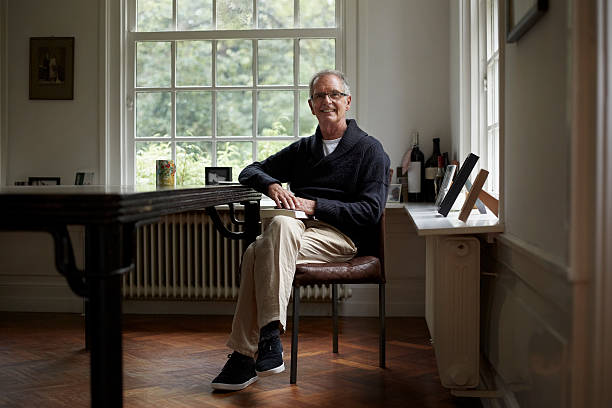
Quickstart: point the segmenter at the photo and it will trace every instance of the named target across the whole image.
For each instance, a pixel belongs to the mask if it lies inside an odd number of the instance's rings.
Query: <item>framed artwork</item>
[[[30,37],[30,62],[29,99],[56,100],[72,100],[74,91],[74,37]]]
[[[452,180],[456,170],[456,165],[447,165],[442,183],[439,191],[437,195],[436,200],[434,205],[439,210],[441,203],[448,191],[451,181]]]
[[[232,167],[205,167],[205,185],[209,185],[224,184],[224,182],[232,182]]]
[[[475,165],[479,159],[477,155],[470,153],[461,166],[456,177],[442,201],[438,209],[438,213],[446,217],[466,182]]]
[[[60,185],[60,177],[28,177],[28,185],[34,186],[53,185]]]
[[[402,186],[402,184],[390,184],[389,187],[388,193],[387,202],[400,202]]]
[[[548,0],[506,0],[506,19],[507,41],[509,43],[518,41],[542,16],[547,11],[548,5]]]
[[[94,172],[80,171],[75,173],[75,185],[91,185],[93,184]]]

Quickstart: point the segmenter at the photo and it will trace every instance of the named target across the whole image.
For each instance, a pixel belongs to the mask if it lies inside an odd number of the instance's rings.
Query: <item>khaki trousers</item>
[[[241,268],[241,280],[237,304],[232,325],[232,331],[227,344],[231,349],[245,355],[254,357],[257,351],[260,328],[273,321],[280,321],[282,333],[286,325],[287,311],[296,263],[337,262],[347,261],[355,256],[357,248],[349,237],[330,225],[318,220],[300,220],[285,216],[275,216],[262,234],[247,249],[243,257]]]

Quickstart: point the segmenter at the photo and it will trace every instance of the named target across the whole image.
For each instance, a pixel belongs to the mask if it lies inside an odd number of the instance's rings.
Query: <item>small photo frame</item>
[[[390,184],[388,193],[387,202],[400,202],[402,186],[402,184]]]
[[[205,167],[205,185],[213,185],[222,184],[225,182],[232,182],[232,167]]]
[[[442,202],[449,189],[450,183],[453,178],[454,174],[456,170],[456,165],[447,165],[442,183],[435,202],[435,206],[438,210]]]
[[[93,184],[94,174],[94,172],[81,171],[77,171],[75,175],[75,185],[89,185]]]
[[[33,186],[59,185],[60,185],[60,177],[28,177],[28,185]]]
[[[29,99],[54,100],[74,100],[74,37],[30,37],[30,64]]]

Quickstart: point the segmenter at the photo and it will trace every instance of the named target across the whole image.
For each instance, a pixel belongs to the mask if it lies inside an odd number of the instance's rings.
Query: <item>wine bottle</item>
[[[442,185],[442,182],[444,178],[445,169],[444,164],[444,158],[441,154],[439,157],[438,155],[438,164],[436,176],[435,175],[434,182],[435,197],[437,200],[437,198],[440,193],[440,189]]]
[[[424,201],[431,202],[435,202],[435,195],[434,180],[437,172],[438,164],[437,166],[438,161],[437,157],[441,155],[440,150],[440,138],[433,138],[433,150],[432,154],[425,163],[425,169],[424,180],[422,188]]]
[[[422,185],[424,174],[424,156],[419,147],[419,135],[417,131],[413,135],[413,145],[410,157],[410,164],[407,171],[408,183],[408,201],[413,202],[418,202],[423,201]]]

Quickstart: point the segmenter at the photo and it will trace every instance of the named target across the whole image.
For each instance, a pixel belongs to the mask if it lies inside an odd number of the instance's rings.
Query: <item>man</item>
[[[272,375],[284,371],[282,347],[279,336],[286,326],[286,311],[289,300],[296,263],[315,262],[340,262],[350,260],[366,242],[381,217],[385,205],[388,186],[389,158],[378,141],[358,128],[354,120],[346,120],[345,115],[351,104],[350,90],[342,72],[326,70],[315,74],[310,83],[309,107],[320,123],[314,135],[301,139],[261,162],[256,162],[246,167],[239,176],[239,181],[267,195],[281,208],[302,210],[315,219],[301,220],[284,216],[275,216],[264,232],[246,251],[242,260],[240,290],[228,346],[234,351],[220,373],[211,383],[213,389],[228,390],[241,390],[257,380],[258,376]],[[282,182],[289,182],[291,191],[280,187]]]

